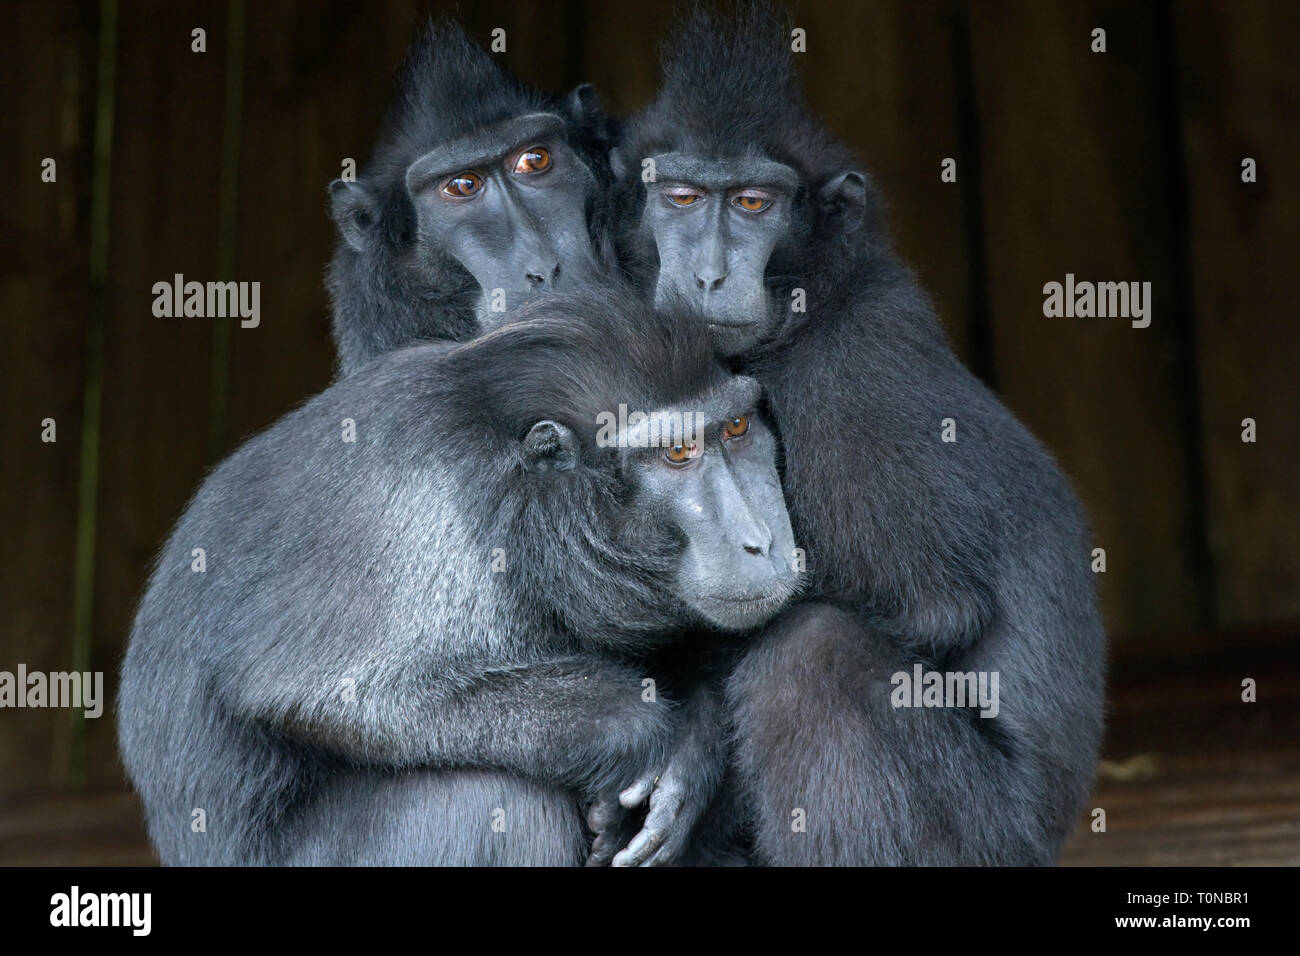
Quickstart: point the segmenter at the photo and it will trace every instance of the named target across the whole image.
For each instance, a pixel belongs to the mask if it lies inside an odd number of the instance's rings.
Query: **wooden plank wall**
[[[1214,620],[1235,624],[1300,618],[1300,334],[1293,283],[1300,246],[1300,184],[1292,171],[1300,146],[1300,6],[1287,2],[1220,4],[1201,1],[1171,5],[1178,101],[1186,148],[1186,246],[1194,310],[1190,319],[1206,488],[1204,513],[1214,570],[1212,589]],[[1255,445],[1241,442],[1242,418],[1255,418],[1259,432]],[[1257,160],[1258,182],[1242,183],[1242,160]]]
[[[4,90],[21,91],[0,115],[0,170],[12,189],[0,212],[0,302],[6,359],[0,373],[0,410],[4,423],[0,446],[0,533],[4,541],[0,563],[0,603],[5,610],[0,632],[0,669],[13,672],[20,662],[35,670],[66,670],[71,666],[78,497],[78,469],[87,317],[90,311],[90,214],[97,22],[92,4],[38,5],[8,25],[0,56]],[[72,723],[66,711],[0,712],[0,790],[67,782]],[[41,183],[42,161],[55,159],[56,183]],[[42,420],[55,419],[55,442],[41,442]]]
[[[1120,647],[1171,635],[1300,619],[1300,510],[1294,505],[1300,430],[1295,369],[1300,340],[1288,287],[1300,238],[1300,190],[1286,165],[1300,146],[1300,16],[1287,1],[1230,3],[1017,2],[795,2],[791,9],[809,37],[802,67],[811,103],[860,154],[881,183],[899,247],[931,294],[959,352],[1035,430],[1077,482],[1108,560],[1103,604]],[[406,42],[427,11],[456,11],[482,42],[495,26],[507,29],[507,58],[523,78],[559,91],[590,79],[620,112],[643,106],[656,89],[656,44],[673,31],[673,3],[432,3],[415,0],[156,4],[135,0],[86,0],[56,6],[33,0],[15,8],[0,44],[9,108],[0,119],[9,148],[0,157],[12,193],[0,213],[0,290],[9,356],[0,384],[4,407],[1,594],[8,615],[0,642],[0,669],[93,667],[114,678],[131,618],[155,551],[207,468],[240,441],[328,383],[333,370],[323,272],[334,241],[324,192],[346,156],[365,161]],[[0,792],[121,783],[110,717],[83,726],[60,711],[0,713]],[[153,318],[151,285],[174,275],[261,281],[261,327]],[[1119,320],[1044,319],[1041,286],[1070,272],[1082,279],[1152,281],[1155,315],[1148,330]],[[58,183],[40,183],[40,159],[58,159]],[[1258,160],[1259,183],[1240,182],[1242,157]],[[1259,442],[1240,442],[1241,418],[1258,420]],[[42,418],[57,419],[58,443],[39,442]],[[958,183],[939,181],[944,157],[958,159]],[[1107,29],[1108,52],[1090,52],[1092,28]],[[193,28],[207,30],[207,53],[190,52]],[[106,164],[94,185],[97,122]]]

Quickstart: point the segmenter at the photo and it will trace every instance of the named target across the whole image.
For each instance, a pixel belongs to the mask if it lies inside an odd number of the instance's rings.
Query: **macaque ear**
[[[522,443],[522,454],[525,467],[531,471],[556,470],[563,471],[572,470],[578,462],[579,444],[577,437],[572,430],[560,423],[544,419],[532,426]]]
[[[583,83],[573,89],[567,96],[565,100],[565,106],[570,118],[580,125],[587,124],[595,125],[605,118],[605,113],[600,95],[594,86],[589,83]]]
[[[561,111],[569,126],[582,139],[588,141],[588,145],[607,153],[618,137],[619,122],[605,111],[601,96],[593,85],[585,83],[576,87],[565,97]]]
[[[378,214],[374,197],[358,183],[336,179],[329,185],[332,216],[344,240],[358,252],[364,251],[373,240]]]
[[[820,189],[820,199],[829,216],[839,220],[843,229],[849,232],[855,231],[863,225],[866,220],[868,208],[868,191],[865,173],[849,170],[832,175]]]
[[[616,181],[621,181],[627,178],[630,171],[623,151],[619,147],[615,147],[609,150],[609,160],[612,172]]]

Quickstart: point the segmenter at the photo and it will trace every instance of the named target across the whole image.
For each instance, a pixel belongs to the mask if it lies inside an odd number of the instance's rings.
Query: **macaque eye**
[[[690,206],[695,204],[704,198],[702,194],[688,190],[671,190],[664,193],[671,204],[681,207]]]
[[[551,167],[551,155],[546,148],[538,146],[526,150],[520,154],[515,163],[513,171],[517,174],[533,174],[543,172]]]
[[[699,445],[693,444],[679,444],[669,447],[665,452],[665,459],[670,463],[676,465],[682,465],[699,456]]]
[[[750,425],[747,416],[742,415],[732,419],[727,422],[724,427],[724,434],[727,439],[733,439],[742,437],[748,432]]]
[[[446,196],[453,199],[468,199],[479,193],[485,185],[482,177],[475,173],[466,171],[455,175],[445,183],[441,192]]]
[[[772,199],[766,196],[750,194],[741,194],[733,198],[733,204],[748,212],[760,212],[769,207],[772,203]]]

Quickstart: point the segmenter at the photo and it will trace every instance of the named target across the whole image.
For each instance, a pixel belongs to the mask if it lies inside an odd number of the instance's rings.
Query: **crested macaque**
[[[676,859],[723,774],[726,752],[716,697],[648,690],[648,659],[684,635],[754,631],[795,594],[794,543],[756,381],[729,373],[714,360],[704,328],[612,292],[542,297],[470,343],[414,346],[377,357],[243,445],[204,481],[162,550],[136,618],[122,672],[118,726],[124,762],[145,805],[152,842],[166,864],[579,864],[595,853],[605,863],[618,846],[589,846],[583,814],[607,815],[617,803],[651,802],[636,852],[654,863]],[[206,549],[205,570],[191,564],[196,546]],[[623,405],[639,414],[608,423]]]
[[[591,86],[580,86],[561,100],[528,88],[451,22],[434,23],[412,49],[400,76],[398,93],[372,158],[357,181],[334,180],[329,201],[341,237],[328,274],[340,371],[346,375],[375,356],[417,342],[443,339],[462,341],[494,327],[518,307],[542,292],[579,289],[612,262],[605,219],[609,176],[606,145],[612,128]]]
[[[1106,644],[1088,565],[1089,540],[1082,509],[1050,455],[952,352],[927,299],[891,248],[872,181],[853,155],[812,116],[800,90],[788,44],[788,26],[762,7],[750,6],[732,19],[704,10],[674,27],[657,98],[626,124],[614,152],[620,258],[650,296],[691,305],[731,369],[759,380],[783,449],[782,480],[795,534],[807,556],[807,582],[800,601],[740,648],[724,679],[735,751],[721,795],[696,840],[733,847],[752,862],[771,864],[1047,864],[1056,858],[1090,789],[1102,723]],[[913,709],[891,700],[898,676],[919,666],[927,670],[999,675],[1000,706],[993,718],[972,704]],[[957,441],[941,440],[944,420],[955,421]]]

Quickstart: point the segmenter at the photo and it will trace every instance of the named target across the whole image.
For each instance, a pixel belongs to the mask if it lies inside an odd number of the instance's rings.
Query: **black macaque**
[[[623,261],[660,300],[684,298],[694,303],[732,369],[760,380],[784,453],[783,484],[793,526],[809,562],[803,598],[743,648],[725,683],[736,748],[724,796],[699,840],[734,837],[754,862],[773,864],[1048,864],[1056,858],[1090,789],[1102,724],[1105,644],[1088,563],[1090,545],[1080,505],[1048,453],[954,355],[924,294],[890,248],[873,184],[851,154],[810,115],[795,74],[788,26],[763,6],[747,6],[734,16],[704,11],[673,25],[658,98],[626,127],[614,154]],[[1001,706],[906,707],[916,664],[926,673],[986,675]]]
[[[341,235],[328,275],[340,372],[346,375],[374,356],[415,342],[438,339],[463,341],[501,322],[509,312],[541,291],[578,289],[612,261],[608,238],[606,197],[610,180],[606,147],[613,128],[590,85],[577,88],[561,101],[528,88],[452,22],[433,23],[413,47],[401,73],[398,97],[390,110],[372,159],[357,181],[336,180],[330,187],[332,211]]]
[[[145,804],[151,841],[166,864],[579,864],[588,854],[584,809],[611,805],[625,788],[649,791],[671,763],[682,789],[681,833],[661,837],[661,863],[683,852],[698,807],[707,807],[726,765],[718,704],[706,695],[649,694],[646,657],[680,635],[749,631],[767,622],[795,592],[794,546],[775,461],[775,441],[757,412],[758,384],[722,369],[701,326],[608,293],[545,296],[470,343],[414,346],[377,357],[242,446],[206,479],[165,544],[138,612],[122,672],[118,725],[124,762]]]

